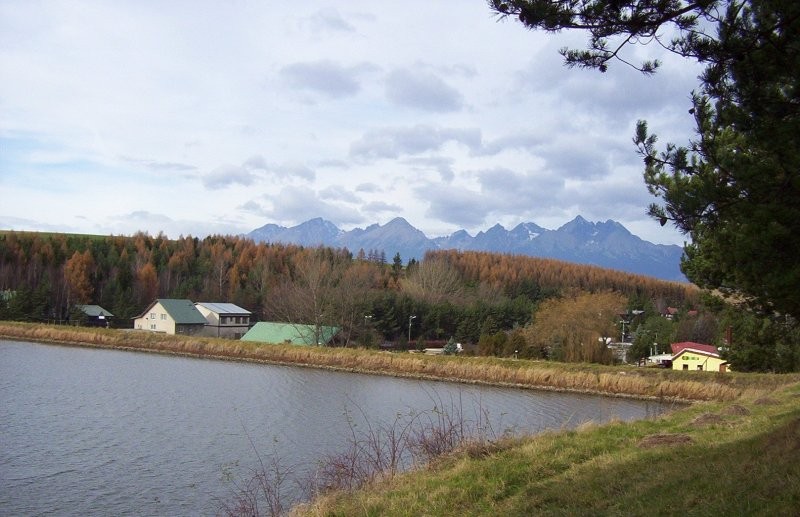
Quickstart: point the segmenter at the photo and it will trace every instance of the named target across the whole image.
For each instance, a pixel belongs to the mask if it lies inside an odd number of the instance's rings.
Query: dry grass
[[[719,374],[698,372],[680,372],[635,368],[476,357],[430,356],[402,353],[390,353],[359,349],[269,345],[215,338],[164,335],[147,332],[46,325],[9,322],[0,322],[0,337],[54,343],[187,355],[200,357],[308,366],[386,375],[486,384],[671,400],[707,400],[730,401],[746,395],[753,397],[762,396],[783,385],[800,380],[798,375]]]

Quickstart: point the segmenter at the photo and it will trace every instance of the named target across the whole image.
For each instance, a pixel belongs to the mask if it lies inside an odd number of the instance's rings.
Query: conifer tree
[[[780,313],[800,317],[800,178],[800,16],[800,1],[786,0],[490,0],[490,7],[503,17],[516,17],[527,27],[551,32],[567,29],[587,31],[589,44],[584,50],[565,49],[561,51],[568,66],[594,68],[604,73],[615,59],[651,75],[661,64],[656,60],[635,63],[626,55],[632,45],[652,43],[705,66],[689,110],[694,118],[697,136],[682,146],[669,143],[660,151],[645,121],[639,121],[634,139],[645,165],[644,178],[650,192],[661,201],[650,206],[649,213],[663,224],[670,222],[691,238],[682,267],[688,278],[701,287],[729,292],[767,313]]]

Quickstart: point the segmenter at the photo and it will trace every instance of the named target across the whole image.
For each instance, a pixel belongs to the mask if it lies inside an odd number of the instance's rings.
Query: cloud
[[[322,60],[313,62],[295,63],[283,67],[280,72],[284,79],[294,88],[318,93],[330,98],[342,98],[356,95],[360,90],[359,75],[376,68],[372,65],[365,64],[347,67],[329,60]]]
[[[310,182],[314,180],[316,176],[315,172],[305,165],[294,163],[286,163],[275,166],[272,166],[268,168],[272,173],[281,178],[288,179],[292,179],[299,178]]]
[[[111,217],[114,219],[123,220],[131,222],[145,222],[148,224],[159,223],[157,224],[173,222],[171,218],[163,214],[154,213],[152,212],[138,210],[140,211],[134,211],[123,215]]]
[[[128,157],[120,157],[123,161],[132,164],[142,166],[155,171],[163,171],[167,172],[171,171],[176,172],[188,172],[198,170],[195,166],[187,164],[175,162],[140,159]]]
[[[344,160],[334,159],[324,159],[316,163],[317,167],[324,168],[332,168],[345,169],[349,167],[348,162]]]
[[[405,161],[420,170],[434,170],[439,174],[442,181],[446,183],[449,183],[453,181],[455,177],[455,173],[452,168],[454,160],[449,157],[421,157],[417,158],[411,158]]]
[[[430,72],[418,69],[412,70],[403,68],[392,71],[386,78],[386,94],[389,100],[398,106],[414,108],[425,111],[440,113],[457,111],[462,109],[464,101],[460,92],[446,83],[442,79]]]
[[[7,228],[35,224],[93,233],[136,231],[197,232],[255,227],[291,216],[301,221],[320,216],[339,221],[394,216],[404,216],[425,231],[457,226],[507,224],[557,215],[639,220],[651,199],[641,181],[641,164],[630,141],[637,118],[647,119],[661,142],[683,143],[693,134],[687,94],[698,84],[690,61],[663,55],[664,69],[649,79],[617,62],[606,74],[563,67],[558,47],[583,48],[586,36],[567,31],[555,35],[527,31],[517,22],[495,23],[483,2],[458,4],[450,2],[373,2],[356,6],[333,2],[207,4],[190,12],[174,3],[104,2],[89,9],[37,2],[0,3],[0,34],[6,35],[1,68],[14,81],[0,81],[0,189]],[[632,51],[662,52],[653,44],[631,47]],[[256,197],[263,192],[289,199]],[[128,218],[137,210],[136,227]]]
[[[209,235],[237,235],[248,231],[239,224],[228,220],[224,217],[219,217],[212,221],[204,221],[188,219],[174,219],[164,214],[141,210],[109,217],[113,227],[121,229],[124,234],[131,235],[139,231],[152,235],[163,233],[168,237],[175,238],[181,235],[190,235],[202,237]]]
[[[402,207],[396,204],[392,204],[381,201],[374,202],[368,203],[361,208],[365,212],[374,214],[381,213],[399,213],[402,209]]]
[[[485,143],[478,154],[493,156],[507,150],[522,150],[532,152],[541,147],[543,143],[547,142],[545,135],[533,134],[515,134],[508,136],[500,137]]]
[[[486,216],[490,210],[486,202],[486,198],[480,192],[476,192],[463,187],[449,186],[436,183],[432,183],[416,189],[416,194],[428,203],[426,215],[460,227],[471,228],[478,226],[484,223]]]
[[[362,200],[351,191],[339,185],[332,185],[320,191],[320,197],[325,199],[343,201],[349,203],[358,203]]]
[[[336,8],[332,7],[326,7],[316,12],[307,19],[312,29],[316,32],[339,32],[350,33],[355,32],[355,28],[352,24],[345,20]]]
[[[545,159],[545,166],[548,171],[566,178],[580,178],[584,179],[605,177],[610,171],[610,163],[608,150],[602,148],[602,144],[590,143],[583,145],[578,145],[573,141],[550,143],[536,154]]]
[[[305,165],[295,163],[271,164],[261,155],[253,155],[244,161],[241,166],[227,165],[218,167],[202,178],[203,183],[206,188],[215,189],[236,185],[251,186],[263,175],[270,174],[277,178],[286,180],[301,179],[309,182],[314,181],[316,175],[314,171]]]
[[[67,225],[62,221],[55,223],[48,223],[28,218],[24,218],[12,216],[0,215],[0,229],[13,229],[16,231],[31,231],[54,232],[67,232],[71,233],[78,232],[78,228]]]
[[[478,181],[475,188],[462,185],[448,185],[431,181],[415,188],[416,196],[428,204],[427,216],[467,229],[479,228],[483,225],[504,220],[520,222],[525,221],[537,222],[537,216],[541,214],[549,214],[555,211],[562,212],[565,204],[569,205],[570,201],[567,181],[562,177],[554,173],[533,171],[528,173],[520,173],[507,168],[492,168],[469,173]]]
[[[256,176],[252,171],[245,166],[225,165],[217,168],[202,178],[204,186],[209,189],[214,189],[223,188],[238,184],[245,186],[250,186],[255,182]]]
[[[382,187],[374,183],[363,183],[356,186],[355,190],[358,192],[371,193],[377,193],[383,191]]]
[[[481,192],[491,200],[490,206],[494,212],[504,215],[515,214],[530,214],[536,211],[563,204],[563,193],[567,182],[561,175],[548,171],[533,171],[526,173],[522,173],[506,168],[495,168],[478,171],[476,175],[481,188]]]
[[[364,222],[363,216],[355,209],[328,202],[320,198],[316,192],[307,188],[293,186],[289,186],[282,189],[276,196],[263,196],[271,203],[271,209],[265,209],[264,213],[276,220],[298,223],[317,217],[331,221],[338,225],[347,224],[355,224]]]
[[[267,215],[265,210],[263,206],[253,200],[249,200],[243,204],[238,207],[238,209],[243,211],[252,213],[261,216]]]
[[[269,165],[267,163],[265,159],[262,155],[254,155],[244,161],[243,166],[250,170],[261,170],[265,171],[269,169]]]
[[[360,159],[377,159],[382,158],[395,159],[403,155],[417,155],[432,151],[439,151],[445,143],[452,141],[462,144],[471,149],[481,149],[481,131],[476,129],[438,128],[426,125],[418,125],[408,128],[386,128],[368,131],[363,135],[361,139],[350,145],[350,156]]]

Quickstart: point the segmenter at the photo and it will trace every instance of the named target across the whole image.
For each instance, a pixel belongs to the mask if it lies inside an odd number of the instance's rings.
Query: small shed
[[[109,327],[114,316],[114,315],[99,305],[79,305],[75,307],[83,313],[83,324],[87,326],[105,327]]]
[[[256,342],[268,344],[321,345],[328,345],[339,332],[339,327],[306,325],[288,323],[258,322],[240,339],[244,341]]]

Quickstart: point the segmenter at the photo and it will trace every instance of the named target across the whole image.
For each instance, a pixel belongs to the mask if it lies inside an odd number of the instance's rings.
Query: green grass
[[[794,385],[770,394],[770,404],[760,404],[754,399],[725,403],[701,403],[656,420],[583,427],[574,431],[554,432],[501,444],[498,452],[480,458],[464,450],[431,466],[352,493],[334,493],[296,510],[297,514],[341,516],[442,515],[564,516],[583,515],[796,515],[800,506],[800,386]],[[666,444],[647,448],[640,445],[645,437],[664,434],[690,441],[674,445]],[[750,414],[731,414],[733,406]]]

